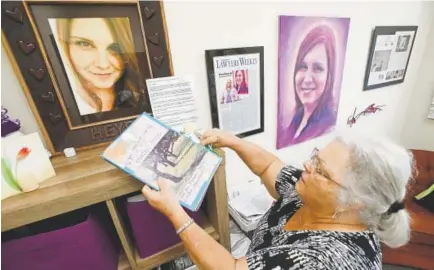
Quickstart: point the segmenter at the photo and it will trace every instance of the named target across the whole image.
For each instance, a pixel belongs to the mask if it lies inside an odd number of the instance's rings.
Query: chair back
[[[408,195],[413,196],[421,192],[427,188],[434,183],[434,152],[430,151],[420,150],[411,150],[414,156],[416,164],[416,169],[417,169],[414,181],[411,182],[411,186],[409,188]]]

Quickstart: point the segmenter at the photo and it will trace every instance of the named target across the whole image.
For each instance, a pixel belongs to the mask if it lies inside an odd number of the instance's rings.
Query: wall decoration
[[[333,130],[336,123],[337,114],[346,49],[350,18],[303,17],[295,16],[279,16],[279,35],[278,92],[277,149],[296,144],[325,134]]]
[[[364,90],[369,90],[382,87],[402,83],[404,80],[407,68],[417,31],[417,26],[383,26],[381,27],[376,27],[373,33],[365,76],[364,85]]]
[[[211,112],[213,127],[218,128],[232,133],[240,137],[244,137],[265,131],[264,130],[264,47],[248,47],[246,48],[239,48],[212,50],[206,50],[206,63],[207,69]]]
[[[2,42],[20,81],[41,129],[48,148],[53,152],[60,152],[69,147],[78,148],[111,141],[136,117],[143,112],[152,113],[146,85],[146,79],[173,75],[162,1],[139,1],[119,0],[110,2],[80,1],[7,1],[2,4],[2,31]]]
[[[39,183],[56,175],[55,172],[38,133],[36,132],[26,135],[22,135],[10,136],[3,139],[1,162],[2,166],[2,175],[1,188],[2,200],[8,197],[24,192],[33,191],[39,187]]]
[[[19,119],[15,119],[11,118],[8,114],[8,110],[5,107],[1,106],[1,136],[4,137],[16,131],[19,131],[21,127],[21,123]]]
[[[357,112],[357,108],[356,106],[352,115],[348,117],[347,121],[347,125],[351,127],[355,124],[360,117],[363,116],[370,114],[374,114],[378,112],[378,111],[382,111],[385,105],[377,105],[374,103],[373,103],[360,112],[358,114]]]

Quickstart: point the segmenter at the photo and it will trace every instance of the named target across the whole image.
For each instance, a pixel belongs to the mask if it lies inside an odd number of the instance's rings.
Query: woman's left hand
[[[180,204],[177,197],[168,180],[164,179],[158,179],[157,183],[160,189],[160,191],[153,190],[147,186],[143,186],[142,192],[145,197],[148,201],[151,206],[155,209],[163,214],[168,217],[172,217],[185,211]]]

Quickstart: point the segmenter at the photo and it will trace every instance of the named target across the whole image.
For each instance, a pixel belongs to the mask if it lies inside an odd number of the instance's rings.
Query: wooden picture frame
[[[210,105],[211,109],[212,127],[224,130],[240,137],[245,137],[259,133],[264,131],[264,46],[258,46],[256,47],[232,48],[225,49],[209,50],[205,51],[207,75],[208,79]]]
[[[418,26],[379,26],[374,29],[370,47],[368,59],[366,67],[363,90],[370,90],[374,89],[402,83],[404,81],[407,69],[417,32]]]
[[[1,6],[2,12],[2,43],[37,121],[48,149],[54,154],[62,152],[66,148],[73,147],[77,149],[90,148],[108,143],[115,138],[142,112],[152,113],[145,79],[174,75],[162,1],[113,0],[97,1],[46,1],[32,0],[30,1],[3,1]],[[90,33],[97,33],[89,40],[83,31],[74,29],[92,29],[91,25],[99,31],[86,31]],[[81,23],[87,27],[72,28],[73,22],[77,25]],[[79,36],[75,35],[78,30]]]

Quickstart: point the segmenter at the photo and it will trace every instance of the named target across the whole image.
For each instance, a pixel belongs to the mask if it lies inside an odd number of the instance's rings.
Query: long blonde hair
[[[124,63],[124,72],[120,79],[115,83],[115,94],[117,100],[117,91],[122,90],[129,89],[133,95],[134,101],[136,104],[140,96],[140,93],[137,86],[140,76],[140,72],[136,55],[132,33],[130,27],[129,18],[103,18],[116,42],[119,44],[121,53],[119,54]],[[56,28],[58,40],[68,63],[66,63],[74,75],[77,81],[80,81],[79,76],[71,63],[69,48],[71,24],[74,18],[60,18],[56,20]],[[101,100],[95,95],[90,94],[90,95],[97,105],[97,111],[101,111],[102,105]]]

